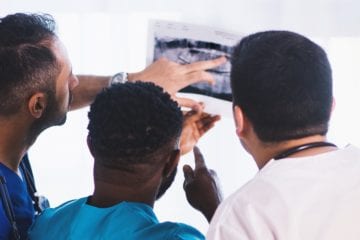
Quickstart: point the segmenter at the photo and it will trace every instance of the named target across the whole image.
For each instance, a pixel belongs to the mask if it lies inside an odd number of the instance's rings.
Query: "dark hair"
[[[18,111],[24,102],[26,102],[31,95],[38,91],[42,91],[49,94],[54,94],[55,90],[55,80],[60,70],[60,68],[55,56],[50,47],[51,42],[56,38],[55,29],[55,20],[49,15],[30,14],[16,13],[18,14],[9,15],[0,19],[0,115],[11,115]]]
[[[163,89],[151,83],[138,82],[134,83],[129,83],[113,85],[100,93],[90,107],[88,128],[89,132],[89,144],[93,154],[97,163],[110,168],[127,169],[135,164],[141,163],[150,164],[159,159],[161,154],[168,154],[175,148],[182,129],[182,113],[176,102],[172,100],[169,94],[163,91]]]
[[[295,33],[284,31],[269,31],[254,34],[243,38],[235,48],[232,59],[231,81],[234,105],[240,106],[247,117],[251,122],[258,137],[264,142],[277,142],[285,140],[295,139],[318,134],[325,135],[328,129],[328,122],[330,117],[332,102],[332,81],[331,68],[325,52],[322,48],[305,37]]]

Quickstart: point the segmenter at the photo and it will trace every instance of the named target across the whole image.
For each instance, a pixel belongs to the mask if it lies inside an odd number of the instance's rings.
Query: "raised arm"
[[[82,75],[78,75],[79,82],[78,86],[74,88],[73,93],[73,100],[70,107],[70,110],[74,110],[90,105],[93,101],[98,93],[103,89],[109,86],[110,82],[111,76],[102,76]]]
[[[214,79],[212,75],[205,70],[214,68],[226,62],[225,56],[217,59],[205,61],[201,61],[189,64],[183,65],[170,61],[164,58],[159,59],[140,72],[128,74],[128,81],[135,81],[139,80],[152,82],[162,87],[182,106],[189,107],[195,109],[199,108],[199,104],[193,100],[182,98],[177,98],[175,95],[177,91],[191,84],[202,81],[207,82],[210,84],[214,82]],[[101,90],[109,85],[111,80],[111,76],[102,76],[78,75],[79,81],[79,85],[73,90],[73,101],[71,105],[71,110],[77,109],[89,105],[93,101],[95,97]]]

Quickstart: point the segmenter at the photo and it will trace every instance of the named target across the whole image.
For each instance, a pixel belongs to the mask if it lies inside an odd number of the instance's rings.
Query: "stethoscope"
[[[9,221],[11,226],[13,239],[18,240],[20,239],[20,236],[15,218],[15,216],[13,208],[11,202],[6,184],[6,181],[4,177],[0,175],[0,193],[3,206],[7,217]]]

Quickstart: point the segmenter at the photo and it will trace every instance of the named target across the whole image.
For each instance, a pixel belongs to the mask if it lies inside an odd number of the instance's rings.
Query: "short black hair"
[[[95,158],[96,163],[109,168],[124,169],[130,169],[137,164],[151,164],[159,160],[160,154],[168,154],[175,148],[182,129],[183,116],[178,104],[161,88],[152,83],[138,82],[132,83],[128,82],[124,84],[116,84],[103,90],[96,98],[90,107],[88,128],[89,132],[89,142],[90,148]]]
[[[253,125],[255,132],[263,142],[276,142],[304,137],[318,134],[323,135],[327,133],[332,104],[332,77],[331,68],[325,52],[322,48],[305,37],[295,33],[286,31],[267,31],[250,35],[242,39],[239,44],[235,47],[232,59],[231,81],[234,106],[239,105]]]
[[[60,71],[60,67],[54,54],[50,48],[51,42],[56,38],[55,29],[56,27],[54,19],[49,15],[45,14],[31,14],[17,13],[0,18],[0,115],[8,116],[17,112],[22,105],[26,102],[31,95],[38,91],[42,91],[49,94],[54,94],[55,90],[55,80]]]

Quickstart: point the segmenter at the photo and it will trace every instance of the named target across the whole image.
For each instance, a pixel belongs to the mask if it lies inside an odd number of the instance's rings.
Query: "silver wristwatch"
[[[120,83],[124,83],[128,81],[128,73],[124,72],[119,72],[112,76],[110,81],[110,85]]]

